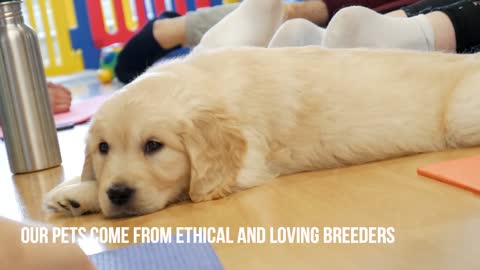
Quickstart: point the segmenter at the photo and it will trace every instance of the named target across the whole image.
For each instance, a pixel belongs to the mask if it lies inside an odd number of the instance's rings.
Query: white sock
[[[424,15],[407,18],[391,17],[379,14],[372,10],[363,7],[355,6],[342,9],[332,18],[326,30],[323,45],[328,48],[352,48],[357,47],[380,48],[391,48],[408,49],[430,51],[434,50],[435,36],[431,25]]]
[[[268,46],[269,47],[299,47],[303,46],[316,45],[321,46],[325,30],[322,28],[307,20],[303,19],[293,19],[285,22],[280,27],[274,35]]]
[[[225,17],[205,33],[195,51],[207,49],[222,47],[255,46],[266,47],[277,29],[285,19],[286,13],[282,0],[244,0],[239,7]]]

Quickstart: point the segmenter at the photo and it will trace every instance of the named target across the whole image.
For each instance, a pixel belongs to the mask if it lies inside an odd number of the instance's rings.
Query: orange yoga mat
[[[447,161],[434,164],[417,169],[418,174],[459,187],[476,193],[480,194],[480,156],[475,156],[471,157]]]
[[[102,95],[104,96],[99,96],[88,99],[72,105],[69,112],[57,114],[54,115],[55,122],[57,130],[61,130],[71,128],[78,124],[81,124],[87,122],[108,97],[110,95]],[[0,127],[0,138],[3,138],[3,133]]]

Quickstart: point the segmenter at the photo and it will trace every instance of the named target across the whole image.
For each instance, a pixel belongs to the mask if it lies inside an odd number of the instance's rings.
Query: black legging
[[[408,6],[401,9],[410,17],[421,14],[425,14],[436,11],[440,11],[446,14],[450,19],[454,28],[455,32],[457,48],[457,53],[471,53],[480,51],[480,0],[424,0]]]

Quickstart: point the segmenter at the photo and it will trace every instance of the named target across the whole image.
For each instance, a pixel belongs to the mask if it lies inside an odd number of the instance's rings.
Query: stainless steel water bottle
[[[40,51],[38,38],[34,30],[24,23],[21,8],[21,1],[5,0],[0,0],[0,119],[3,131],[10,167],[13,173],[26,173],[45,169],[61,165],[61,159],[56,131],[49,99],[47,84]]]

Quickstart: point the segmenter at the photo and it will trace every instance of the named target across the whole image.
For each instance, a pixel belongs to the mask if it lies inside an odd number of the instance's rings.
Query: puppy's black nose
[[[135,191],[135,190],[131,188],[126,185],[120,184],[115,184],[109,188],[106,193],[107,193],[108,197],[113,204],[119,206],[126,204],[130,199]]]

